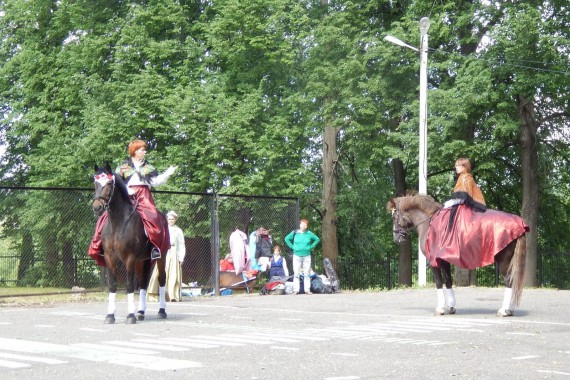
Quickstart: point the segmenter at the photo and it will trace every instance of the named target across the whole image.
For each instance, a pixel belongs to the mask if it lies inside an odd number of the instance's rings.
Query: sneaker
[[[152,249],[151,254],[151,259],[153,260],[157,260],[161,258],[161,254],[159,250],[156,247]]]
[[[305,294],[310,295],[314,294],[313,293],[309,291],[310,292],[305,292]]]

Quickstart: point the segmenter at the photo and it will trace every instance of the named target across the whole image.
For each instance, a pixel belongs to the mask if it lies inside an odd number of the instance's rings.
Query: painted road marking
[[[570,373],[568,372],[553,371],[547,370],[537,370],[537,372],[541,373],[554,374],[568,376],[570,376]]]
[[[35,362],[47,364],[62,364],[67,363],[66,361],[62,361],[57,359],[38,357],[14,354],[0,352],[0,358],[7,359],[13,359],[18,360]]]
[[[280,350],[293,351],[299,351],[300,349],[301,348],[295,347],[291,347],[275,346],[271,346],[270,349]]]
[[[48,364],[56,364],[67,363],[58,359],[46,358],[39,360],[34,357],[9,353],[2,354],[3,351],[60,356],[98,362],[102,362],[157,371],[201,367],[202,363],[186,360],[171,359],[159,357],[162,352],[179,352],[194,349],[213,349],[223,347],[239,347],[255,345],[270,345],[271,349],[298,351],[302,345],[312,341],[320,342],[341,339],[380,342],[392,344],[438,346],[458,343],[453,341],[443,341],[435,339],[424,339],[430,334],[435,334],[441,339],[440,331],[460,331],[483,332],[482,328],[510,323],[502,320],[434,318],[430,317],[361,325],[346,322],[337,324],[333,327],[321,328],[309,328],[294,331],[278,330],[267,327],[251,332],[249,326],[211,323],[206,326],[219,331],[221,326],[237,332],[233,334],[199,335],[182,338],[173,337],[163,338],[156,334],[134,333],[138,338],[127,340],[112,340],[90,343],[77,343],[65,345],[0,338],[0,367],[17,368],[26,368],[30,366],[29,362],[38,362]],[[529,360],[540,356],[529,355],[512,358],[512,360]],[[69,313],[65,314],[72,317],[90,317],[89,313]],[[167,323],[186,325],[198,325],[194,322],[168,321]],[[100,332],[108,330],[102,329],[79,328],[80,330]],[[530,335],[534,334],[521,332],[507,334]],[[46,325],[36,325],[36,327],[54,327]]]
[[[136,339],[132,341],[137,342],[144,343],[159,342],[162,344],[166,344],[176,346],[194,348],[217,348],[222,345],[217,343],[211,344],[210,342],[206,342],[198,340],[187,339],[183,341],[180,341],[175,338],[169,338],[167,339],[159,339],[161,340],[153,339]],[[241,344],[237,345],[231,344],[225,344],[228,346],[242,346]]]
[[[540,356],[530,355],[525,355],[527,356],[514,357],[511,359],[516,360],[524,360],[537,358]]]
[[[30,367],[30,365],[25,363],[16,362],[10,361],[0,360],[0,367],[4,367],[14,369],[21,368],[25,368]]]
[[[26,353],[47,354],[61,356],[90,361],[100,362],[157,371],[202,367],[202,364],[194,361],[165,358],[154,355],[143,354],[132,352],[135,351],[141,352],[146,350],[131,350],[127,348],[118,350],[114,347],[84,343],[65,345],[40,342],[27,341],[15,339],[0,338],[0,346],[2,350]]]
[[[134,348],[145,349],[145,348],[149,349],[153,349],[163,351],[187,351],[189,350],[183,347],[174,346],[165,342],[167,344],[157,344],[162,342],[158,342],[155,340],[148,340],[151,341],[147,343],[145,342],[140,342],[140,340],[134,340],[129,342],[123,341],[108,341],[100,342],[104,345],[113,345],[124,346]]]

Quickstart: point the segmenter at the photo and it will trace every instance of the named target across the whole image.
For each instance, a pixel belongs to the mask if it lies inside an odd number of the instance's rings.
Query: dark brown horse
[[[434,201],[430,196],[422,195],[413,195],[390,199],[387,204],[387,209],[391,214],[393,225],[393,238],[398,244],[412,229],[416,229],[419,236],[420,250],[426,255],[426,240],[432,219],[437,212],[442,209],[442,205]],[[503,303],[496,315],[501,316],[512,316],[515,308],[519,303],[524,285],[524,279],[526,259],[526,234],[523,229],[522,234],[513,240],[508,239],[506,246],[497,252],[493,252],[491,258],[498,267],[499,271],[503,277],[505,288]],[[437,257],[437,260],[429,260],[439,265],[430,265],[438,293],[438,304],[435,310],[435,315],[451,314],[455,314],[455,300],[452,288],[451,266],[449,262]],[[502,214],[517,218],[525,225],[520,217],[493,210],[489,210],[479,216],[493,218],[492,214]],[[441,233],[440,231],[430,231],[430,235]],[[445,282],[447,295],[443,291],[443,282]],[[502,226],[495,225],[496,229],[500,230]],[[488,224],[494,224],[492,218]]]
[[[107,212],[107,220],[102,231],[102,240],[106,267],[108,271],[108,285],[109,289],[108,312],[105,319],[105,323],[115,323],[115,305],[117,286],[117,265],[120,260],[126,269],[127,273],[127,290],[128,312],[126,323],[131,324],[144,319],[146,307],[146,290],[149,282],[151,271],[150,253],[152,246],[145,234],[143,222],[131,201],[125,184],[119,175],[114,174],[109,164],[106,164],[105,168],[101,168],[96,165],[94,178],[95,190],[95,198],[93,202],[93,209],[96,214]],[[156,263],[158,268],[159,296],[160,296],[158,318],[164,320],[167,316],[165,310],[165,284],[166,280],[165,267],[165,254]],[[135,287],[134,277],[136,273],[140,289],[138,310],[135,317],[134,293]]]

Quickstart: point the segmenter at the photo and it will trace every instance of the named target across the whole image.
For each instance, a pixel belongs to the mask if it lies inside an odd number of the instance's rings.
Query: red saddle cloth
[[[438,260],[444,260],[460,268],[472,269],[493,264],[495,256],[511,242],[519,237],[529,230],[529,225],[519,216],[500,211],[488,209],[483,213],[474,211],[468,206],[462,204],[457,207],[455,219],[451,227],[449,225],[449,220],[452,208],[442,208],[432,217],[426,239],[425,256],[432,267],[439,267]]]

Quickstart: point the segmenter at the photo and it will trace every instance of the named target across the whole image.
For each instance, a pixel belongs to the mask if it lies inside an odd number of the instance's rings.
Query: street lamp
[[[420,37],[420,48],[418,49],[392,36],[383,37],[386,41],[420,52],[420,96],[419,119],[419,161],[418,194],[427,194],[427,63],[428,41],[428,32],[430,25],[429,18],[425,17],[419,21]],[[422,253],[418,242],[418,285],[422,286],[426,286],[426,258]]]

